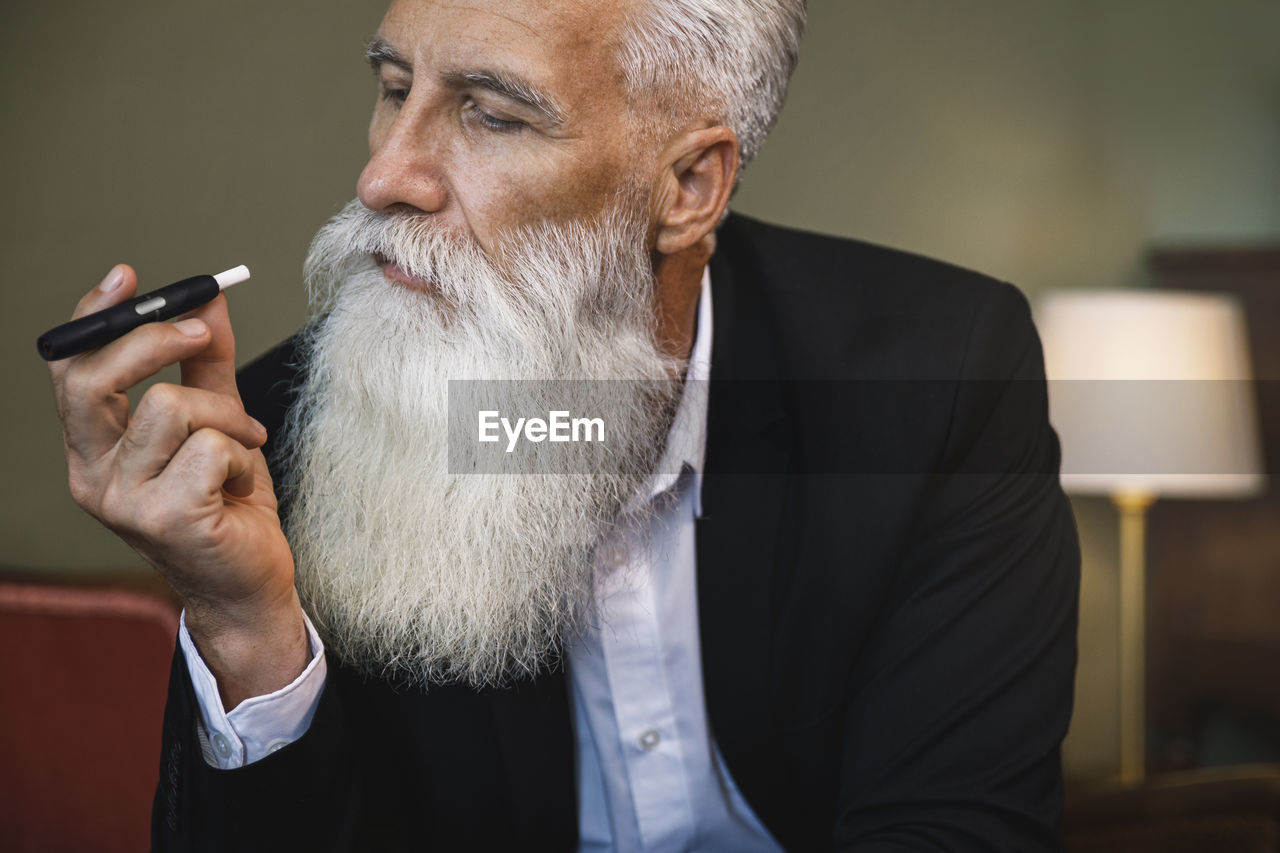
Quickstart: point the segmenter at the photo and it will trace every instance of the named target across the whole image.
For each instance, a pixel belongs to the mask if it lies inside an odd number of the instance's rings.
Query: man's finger
[[[221,294],[211,302],[193,311],[187,316],[203,321],[210,331],[211,338],[207,346],[181,362],[182,385],[199,388],[228,396],[239,403],[240,399],[235,377],[235,343],[225,296]]]
[[[133,297],[136,292],[138,283],[135,271],[126,264],[116,264],[97,286],[82,297],[77,304],[70,318],[74,320],[107,308]],[[49,367],[56,382],[74,359],[61,359],[49,363]]]
[[[199,320],[187,320],[174,324],[158,323],[148,324],[97,350],[76,358],[55,376],[55,389],[69,449],[87,459],[99,458],[112,448],[128,424],[128,402],[125,392],[134,385],[204,346],[210,335],[208,328]]]
[[[233,496],[246,497],[253,492],[257,454],[246,449],[243,445],[217,430],[201,429],[188,437],[156,483],[180,506],[198,506],[218,496],[225,487]]]
[[[238,400],[210,391],[164,383],[150,387],[140,402],[118,446],[116,465],[123,482],[131,487],[161,474],[191,435],[202,430],[215,430],[247,449],[256,449],[266,441],[266,429],[245,413]]]
[[[138,283],[136,273],[128,264],[116,264],[96,287],[80,299],[72,315],[73,320],[115,305],[135,295]]]

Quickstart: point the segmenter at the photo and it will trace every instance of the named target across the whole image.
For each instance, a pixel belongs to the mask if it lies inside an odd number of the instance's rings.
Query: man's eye
[[[523,122],[512,120],[503,120],[483,112],[480,112],[480,119],[483,124],[493,130],[500,132],[514,132],[518,131],[525,126]]]
[[[402,105],[405,101],[409,93],[409,89],[383,85],[381,88],[381,98],[386,101],[396,106]]]
[[[472,119],[477,122],[485,129],[498,133],[517,133],[526,126],[524,122],[516,120],[501,119],[481,109],[475,102],[471,101],[467,105],[467,112]]]

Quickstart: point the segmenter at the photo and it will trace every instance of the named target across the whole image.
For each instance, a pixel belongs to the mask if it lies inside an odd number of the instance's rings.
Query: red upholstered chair
[[[149,815],[159,770],[162,715],[178,620],[176,603],[162,595],[124,589],[106,589],[0,580],[0,777],[0,849],[7,851],[143,851],[149,848]]]

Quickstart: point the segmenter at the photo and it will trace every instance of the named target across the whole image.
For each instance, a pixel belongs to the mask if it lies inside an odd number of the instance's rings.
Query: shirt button
[[[228,738],[220,732],[216,732],[213,736],[212,741],[216,752],[224,759],[230,757],[232,751],[232,747]]]
[[[639,739],[640,746],[646,751],[651,751],[660,743],[661,737],[658,731],[650,729],[644,732]]]
[[[278,739],[273,741],[266,746],[266,754],[271,754],[278,751],[289,744],[289,741],[284,739]]]

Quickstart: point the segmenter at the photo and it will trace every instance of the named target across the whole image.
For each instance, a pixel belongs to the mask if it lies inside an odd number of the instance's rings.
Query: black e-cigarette
[[[215,275],[203,275],[191,277],[139,296],[122,303],[56,327],[38,338],[37,348],[41,357],[48,361],[63,359],[107,344],[143,324],[171,319],[211,301],[222,291],[251,277],[248,267],[242,265]]]

